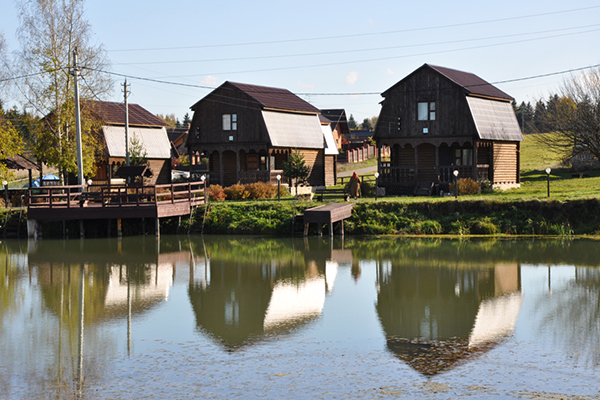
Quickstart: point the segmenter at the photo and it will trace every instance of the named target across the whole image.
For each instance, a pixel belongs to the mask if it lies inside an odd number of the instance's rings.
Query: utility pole
[[[80,106],[79,95],[78,80],[78,76],[81,70],[78,65],[77,52],[76,47],[73,52],[73,68],[71,72],[74,78],[75,105],[76,127],[77,154],[78,176],[78,185],[81,186],[81,191],[83,191],[84,178],[83,173],[82,141],[81,132],[81,125]]]
[[[126,77],[124,82],[123,87],[125,111],[125,151],[126,165],[129,166],[130,164],[129,143],[128,134],[128,104],[129,86],[131,86],[127,84],[127,80]]]

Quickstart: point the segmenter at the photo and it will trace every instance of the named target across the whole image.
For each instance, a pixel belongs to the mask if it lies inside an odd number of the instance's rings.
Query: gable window
[[[436,120],[436,102],[417,102],[417,118],[419,121]]]
[[[222,130],[225,131],[236,131],[237,129],[237,114],[223,114],[222,117]]]

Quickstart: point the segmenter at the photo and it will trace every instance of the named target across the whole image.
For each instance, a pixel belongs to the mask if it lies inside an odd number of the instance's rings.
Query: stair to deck
[[[3,237],[6,238],[20,238],[21,228],[21,221],[23,210],[9,210],[6,215],[6,218],[4,222]]]

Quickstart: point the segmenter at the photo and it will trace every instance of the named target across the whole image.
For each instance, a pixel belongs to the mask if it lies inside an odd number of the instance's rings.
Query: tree
[[[350,114],[350,116],[348,120],[349,129],[352,130],[356,130],[358,127],[357,123],[352,114]]]
[[[162,115],[164,114],[157,114],[157,116],[168,124],[167,128],[172,129],[170,128],[175,128],[179,127],[179,122],[175,115],[176,114],[168,114]]]
[[[365,118],[362,123],[361,125],[361,129],[371,131],[373,128],[371,124],[371,122],[369,118]]]
[[[283,163],[283,172],[286,177],[290,179],[290,183],[294,182],[293,186],[294,186],[296,190],[296,195],[298,192],[298,186],[303,185],[308,183],[307,179],[310,173],[310,168],[305,165],[304,157],[300,154],[298,150],[294,150],[289,156],[287,161]]]
[[[191,124],[191,119],[188,113],[187,112],[184,116],[181,126],[183,128],[188,128],[189,124]]]
[[[45,116],[34,131],[35,139],[33,150],[39,161],[43,161],[60,169],[64,178],[70,173],[77,173],[75,133],[74,86],[72,74],[74,49],[78,52],[80,71],[80,95],[83,100],[108,94],[113,84],[106,74],[98,72],[107,68],[108,62],[103,46],[91,44],[92,29],[84,16],[84,0],[18,0],[17,5],[20,23],[18,33],[21,49],[17,54],[16,64],[21,74],[27,77],[17,82],[17,87],[24,97],[26,107],[32,107],[38,115]],[[82,107],[82,135],[84,163],[84,174],[88,176],[93,173],[98,139],[94,132],[95,123]]]
[[[6,116],[1,106],[0,107],[0,160],[13,156],[22,152],[23,150],[23,143],[16,129],[12,125],[10,121]],[[8,168],[4,163],[0,162],[0,178],[4,180],[9,178],[9,172]]]
[[[548,102],[545,122],[548,131],[554,131],[556,135],[545,135],[539,139],[561,156],[562,160],[568,162],[573,156],[590,155],[600,161],[600,68],[596,67],[576,76],[572,76],[564,81],[558,95],[552,96]]]
[[[130,141],[130,165],[135,166],[140,166],[147,165],[148,162],[147,157],[147,152],[143,145],[136,135],[134,134]]]

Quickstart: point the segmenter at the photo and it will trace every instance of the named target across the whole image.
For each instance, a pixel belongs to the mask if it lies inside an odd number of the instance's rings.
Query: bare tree
[[[73,68],[73,51],[77,49],[81,69],[80,92],[82,99],[89,99],[108,94],[113,86],[109,76],[98,71],[105,70],[109,64],[103,45],[93,45],[90,23],[84,18],[84,0],[17,0],[20,23],[18,38],[22,49],[17,54],[16,64],[25,79],[17,81],[17,86],[24,98],[26,107],[31,107],[41,116],[45,116],[37,130],[34,151],[39,159],[59,168],[66,179],[67,172],[76,172],[74,98],[74,87],[71,73]],[[92,133],[92,121],[82,110],[83,149],[85,174],[89,176],[93,172],[97,138]]]
[[[545,113],[546,114],[545,123],[548,131],[556,132],[556,135],[546,135],[540,136],[540,140],[551,147],[565,161],[569,161],[572,157],[584,155],[600,160],[600,68],[596,67],[576,76],[572,76],[564,81],[558,95],[548,102]]]

